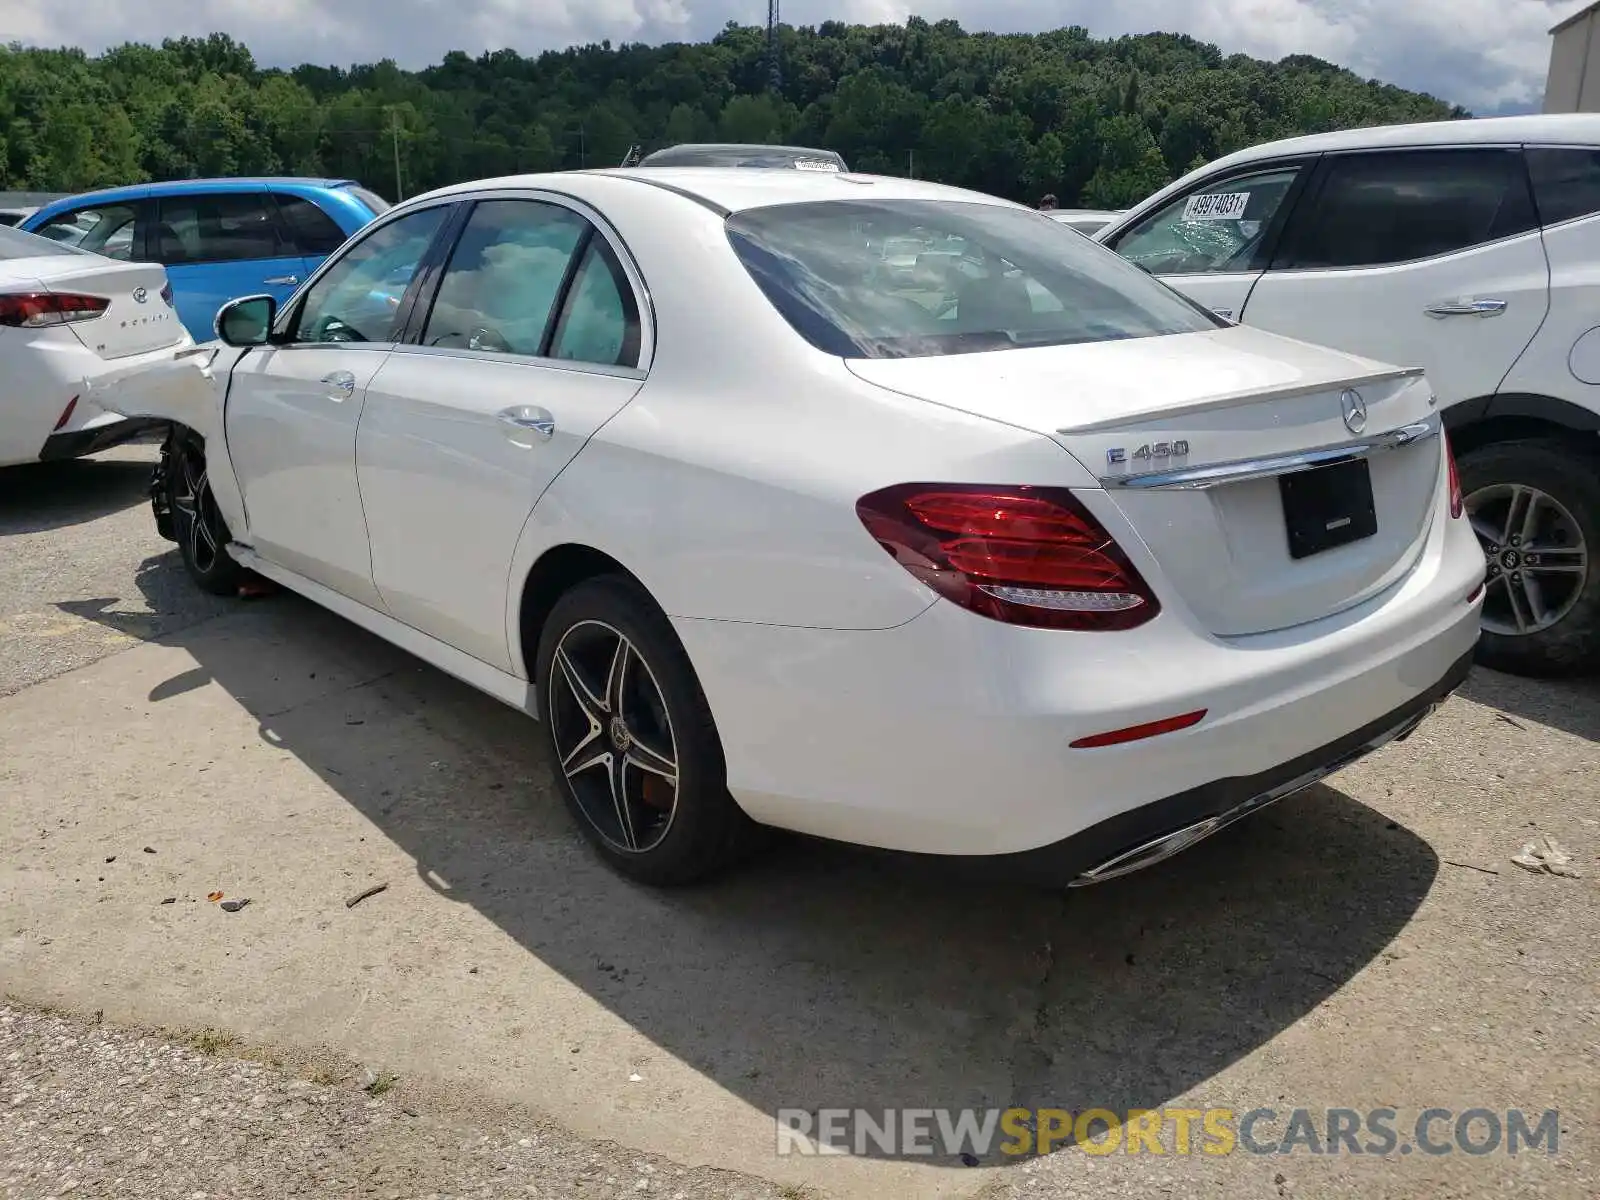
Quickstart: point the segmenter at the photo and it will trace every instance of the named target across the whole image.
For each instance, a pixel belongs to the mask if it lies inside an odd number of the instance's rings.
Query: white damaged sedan
[[[542,721],[554,771],[579,825],[610,863],[650,883],[688,882],[725,866],[763,825],[897,850],[980,858],[1051,883],[1090,883],[1152,864],[1412,729],[1465,677],[1477,636],[1484,563],[1467,523],[1432,391],[1423,375],[1225,323],[1048,216],[987,196],[917,182],[841,174],[641,167],[502,179],[448,188],[395,207],[336,253],[280,311],[264,296],[236,301],[219,314],[216,358],[174,364],[141,412],[174,422],[156,503],[197,583],[227,593],[245,568],[260,572]]]

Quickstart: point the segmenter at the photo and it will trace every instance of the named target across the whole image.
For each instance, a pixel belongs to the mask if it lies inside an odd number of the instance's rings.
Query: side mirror
[[[224,344],[235,347],[247,347],[263,345],[268,342],[277,311],[277,301],[270,295],[255,295],[232,300],[220,309],[214,321],[214,333]]]

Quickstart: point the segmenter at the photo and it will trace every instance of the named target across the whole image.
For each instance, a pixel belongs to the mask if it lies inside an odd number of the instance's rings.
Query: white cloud
[[[861,22],[903,21],[912,11],[932,21],[952,16],[970,30],[1028,31],[1081,23],[1099,37],[1156,30],[1189,33],[1224,49],[1273,59],[1296,52],[1317,55],[1368,76],[1427,91],[1479,111],[1505,106],[1538,107],[1550,50],[1547,28],[1579,7],[1583,0],[786,0],[783,19],[792,24],[813,24],[830,19]],[[7,0],[11,36],[30,44],[78,44],[93,52],[121,41],[224,31],[245,42],[264,65],[290,65],[304,61],[345,64],[391,57],[411,68],[438,61],[450,48],[475,53],[507,46],[524,53],[600,39],[656,42],[710,37],[729,19],[758,24],[766,18],[763,0],[347,0],[334,6],[321,0],[149,0],[134,6],[122,0],[82,0],[56,7]]]

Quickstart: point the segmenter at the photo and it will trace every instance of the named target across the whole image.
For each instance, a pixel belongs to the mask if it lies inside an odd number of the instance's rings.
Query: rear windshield
[[[88,253],[49,239],[6,226],[0,226],[0,261],[39,257],[84,254]]]
[[[344,189],[354,196],[376,216],[388,211],[392,206],[388,201],[369,189],[357,185],[348,186]]]
[[[845,162],[836,152],[785,147],[688,146],[664,149],[647,156],[640,162],[640,166],[705,167],[730,167],[845,171]]]
[[[1029,210],[969,202],[851,200],[770,206],[743,211],[728,219],[727,232],[734,251],[769,299],[800,335],[823,352],[847,358],[921,357],[1012,348],[1106,341],[1211,330],[1226,324],[1133,265],[1045,215]]]

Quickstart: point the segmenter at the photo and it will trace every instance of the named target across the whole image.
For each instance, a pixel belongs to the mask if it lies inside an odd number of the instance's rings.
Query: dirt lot
[[[151,451],[141,446],[88,462],[0,474],[0,987],[14,1006],[0,1013],[0,1185],[8,1196],[245,1196],[608,1195],[1023,1196],[1595,1196],[1600,1188],[1600,684],[1535,684],[1481,672],[1414,736],[1155,871],[1068,896],[954,880],[937,867],[817,845],[789,844],[715,887],[662,895],[626,885],[592,860],[560,807],[533,730],[517,715],[296,597],[217,602],[189,590],[172,547],[156,537],[141,495]],[[777,1109],[1007,1107],[1275,1110],[1256,1139],[1277,1142],[1293,1110],[1394,1108],[1403,1143],[1422,1109],[1560,1111],[1557,1153],[1257,1154],[1093,1154],[1074,1147],[1044,1158],[775,1154]],[[1509,862],[1526,841],[1548,833],[1569,850],[1581,878],[1528,873]],[[250,904],[232,914],[206,899],[215,890]],[[380,882],[389,888],[349,909],[347,898]]]

